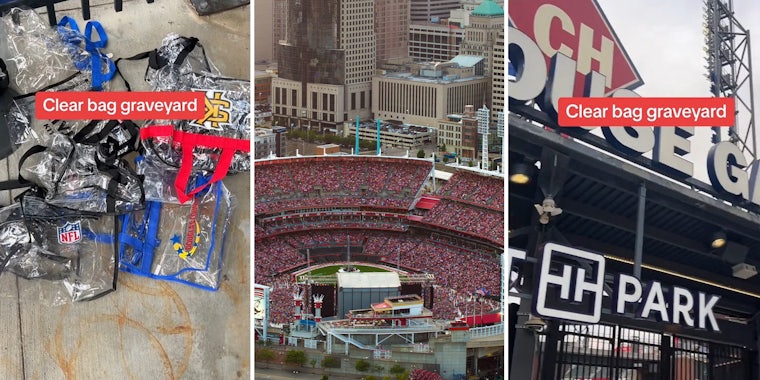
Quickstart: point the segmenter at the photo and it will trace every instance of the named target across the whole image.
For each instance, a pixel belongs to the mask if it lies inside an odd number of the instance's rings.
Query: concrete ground
[[[42,304],[31,290],[29,282],[5,273],[0,277],[0,379],[246,379],[251,377],[249,325],[250,291],[250,175],[242,174],[226,178],[225,182],[237,200],[225,255],[224,279],[218,292],[209,292],[183,285],[120,273],[116,291],[102,298],[89,302],[53,307]],[[107,51],[117,57],[127,57],[159,46],[163,37],[170,32],[199,38],[209,57],[225,76],[250,78],[250,10],[248,6],[209,16],[199,17],[185,0],[157,0],[152,5],[142,1],[125,1],[122,12],[114,13],[113,4],[98,0],[92,2],[92,18],[101,22],[109,36]],[[148,90],[142,79],[147,60],[120,65],[135,90]],[[70,15],[84,28],[79,0],[56,4],[57,16]],[[0,168],[0,178],[13,172],[14,168]],[[111,90],[123,89],[119,79],[114,79]],[[0,203],[7,204],[8,197],[0,197]]]

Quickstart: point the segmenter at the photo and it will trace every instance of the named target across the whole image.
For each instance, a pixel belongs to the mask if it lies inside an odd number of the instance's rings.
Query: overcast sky
[[[695,0],[636,0],[630,1],[608,0],[597,0],[645,83],[635,91],[643,96],[658,97],[686,97],[711,96],[708,80],[706,78],[703,26],[704,19],[703,2]],[[734,10],[740,23],[751,32],[754,71],[753,78],[757,103],[760,99],[760,76],[756,75],[760,67],[760,26],[753,31],[753,26],[760,25],[760,3],[752,0],[734,0]],[[697,134],[692,139],[692,153],[688,157],[694,163],[696,177],[701,180],[707,182],[705,165],[707,152],[711,144],[709,128],[697,128]]]

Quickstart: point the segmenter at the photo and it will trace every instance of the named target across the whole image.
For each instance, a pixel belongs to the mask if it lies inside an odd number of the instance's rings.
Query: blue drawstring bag
[[[120,216],[119,253],[119,267],[122,271],[152,278],[179,282],[203,289],[213,291],[217,290],[220,284],[225,242],[233,205],[233,198],[222,182],[214,182],[193,197],[192,201],[184,204],[165,203],[154,201],[148,201],[144,210],[134,212]]]

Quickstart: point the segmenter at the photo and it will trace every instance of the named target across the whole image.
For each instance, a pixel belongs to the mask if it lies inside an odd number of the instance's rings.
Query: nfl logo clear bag
[[[12,274],[29,281],[23,285],[24,293],[33,293],[45,303],[53,305],[95,299],[114,291],[116,287],[116,232],[115,216],[89,214],[53,206],[34,196],[25,195],[19,202],[0,209],[0,275]]]

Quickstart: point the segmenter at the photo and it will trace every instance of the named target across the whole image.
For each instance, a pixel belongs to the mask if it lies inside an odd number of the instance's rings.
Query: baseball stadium
[[[383,377],[392,366],[410,370],[414,378],[449,379],[504,376],[504,341],[502,288],[504,241],[504,177],[500,170],[490,171],[453,164],[445,165],[428,158],[352,155],[322,155],[263,159],[255,161],[255,283],[254,306],[256,345],[267,345],[286,350],[301,350],[319,363],[336,357],[341,372]],[[375,372],[355,372],[362,360],[370,361]]]

